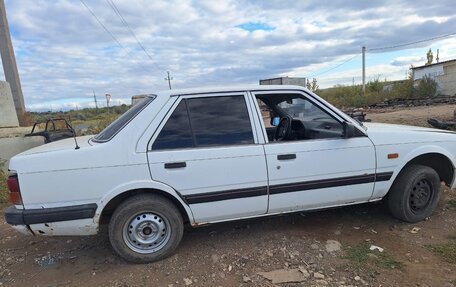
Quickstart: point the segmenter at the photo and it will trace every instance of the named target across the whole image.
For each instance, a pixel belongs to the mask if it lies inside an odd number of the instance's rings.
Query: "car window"
[[[291,126],[287,138],[280,140],[290,141],[315,139],[336,138],[341,138],[343,135],[343,128],[342,124],[316,104],[299,94],[276,94],[272,95],[258,95],[256,99],[261,101],[260,110],[271,110],[270,114],[272,114],[273,118],[262,115],[269,141],[273,143],[276,139],[275,132],[276,128],[271,126],[271,122],[278,124],[281,118],[288,116],[292,118]]]
[[[229,96],[207,97],[183,99],[170,117],[152,146],[152,150],[169,149],[231,145],[251,144],[254,142],[252,129],[244,96],[240,95],[238,96]]]
[[[190,119],[192,128],[195,138],[195,146],[202,146],[229,145],[249,144],[253,143],[253,135],[249,116],[244,96],[238,96],[211,97],[203,98],[193,98],[187,100]]]
[[[148,95],[138,103],[134,105],[116,120],[109,125],[102,131],[92,139],[92,141],[101,143],[106,142],[110,140],[137,115],[148,105],[154,100],[156,96]]]
[[[153,150],[169,149],[188,148],[193,147],[193,140],[187,110],[186,101],[182,100],[173,112],[158,136],[154,143],[152,147]]]

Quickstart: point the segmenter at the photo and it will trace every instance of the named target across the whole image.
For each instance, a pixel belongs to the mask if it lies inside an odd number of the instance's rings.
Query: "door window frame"
[[[167,152],[171,151],[192,150],[214,148],[221,148],[232,147],[247,146],[258,145],[260,137],[255,122],[256,117],[251,106],[249,94],[245,91],[239,92],[217,93],[194,94],[188,95],[182,95],[178,96],[178,98],[173,104],[154,132],[148,143],[147,152]],[[186,99],[201,98],[224,97],[228,97],[231,96],[236,96],[243,97],[249,117],[253,140],[253,143],[245,144],[222,145],[208,146],[200,146],[184,148],[171,149],[167,149],[153,150],[152,148],[153,144],[162,130],[173,113],[182,100]]]
[[[283,144],[299,142],[306,142],[326,140],[338,140],[343,138],[334,137],[332,138],[307,139],[288,141],[270,142],[267,134],[266,129],[261,112],[257,99],[257,95],[274,94],[295,94],[300,95],[303,99],[307,100],[311,103],[319,108],[333,118],[342,125],[347,120],[327,106],[322,103],[317,99],[308,94],[303,91],[299,90],[262,90],[258,91],[250,91],[250,96],[252,101],[255,106],[256,116],[259,120],[257,123],[259,122],[262,131],[263,141],[267,144]],[[358,129],[356,125],[354,129]],[[365,135],[365,131],[361,133]]]

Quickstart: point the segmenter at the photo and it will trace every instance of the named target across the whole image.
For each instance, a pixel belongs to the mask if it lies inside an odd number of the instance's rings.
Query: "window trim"
[[[249,94],[245,91],[240,92],[214,93],[195,94],[187,95],[180,95],[176,101],[173,104],[154,132],[149,141],[148,146],[147,152],[157,152],[172,151],[193,150],[213,148],[239,147],[254,146],[258,144],[258,138],[255,125],[253,122],[255,116],[249,103]],[[250,123],[251,130],[252,134],[253,142],[248,144],[238,144],[206,146],[196,146],[184,148],[170,149],[162,149],[156,150],[152,149],[154,143],[157,139],[162,130],[180,103],[186,99],[201,98],[226,97],[231,97],[236,96],[243,97]],[[190,115],[188,111],[188,107],[186,102],[187,109],[190,125],[191,125]],[[194,137],[193,128],[192,130],[192,137]]]

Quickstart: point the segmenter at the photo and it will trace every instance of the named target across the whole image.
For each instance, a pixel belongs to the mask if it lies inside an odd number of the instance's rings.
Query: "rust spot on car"
[[[192,223],[191,226],[194,227],[201,227],[202,226],[209,225],[209,223],[201,222],[203,223]]]

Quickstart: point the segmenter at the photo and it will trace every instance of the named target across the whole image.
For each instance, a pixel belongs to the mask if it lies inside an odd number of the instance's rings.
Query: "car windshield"
[[[156,95],[148,95],[143,99],[135,104],[128,110],[116,120],[114,121],[102,131],[91,140],[91,141],[100,143],[109,141],[138,114],[149,104],[155,99]]]

